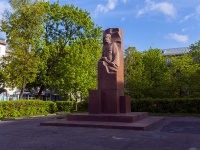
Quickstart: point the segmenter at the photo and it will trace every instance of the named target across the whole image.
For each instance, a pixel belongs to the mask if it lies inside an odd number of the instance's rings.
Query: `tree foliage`
[[[41,49],[41,57],[44,65],[40,69],[37,79],[37,86],[40,86],[40,90],[38,95],[47,88],[55,87],[55,83],[58,85],[66,84],[65,89],[59,89],[65,93],[69,91],[72,92],[72,84],[76,87],[74,81],[79,82],[79,84],[83,84],[85,81],[81,80],[77,80],[80,78],[85,79],[85,74],[79,71],[82,66],[84,68],[87,61],[91,62],[87,67],[87,69],[94,68],[94,63],[98,63],[96,59],[94,62],[94,58],[98,58],[100,51],[100,47],[99,43],[101,38],[101,28],[95,25],[92,21],[87,11],[84,11],[72,5],[65,5],[61,6],[55,3],[47,8],[47,18],[44,25],[45,33],[43,37],[44,45],[43,49]],[[94,83],[91,80],[87,83],[92,84]],[[82,86],[85,91],[87,87]],[[94,74],[88,74],[88,76],[92,76]],[[74,91],[80,91],[80,88]],[[70,86],[70,91],[69,89],[67,86]],[[65,70],[65,72],[62,71]]]
[[[21,95],[23,95],[23,91],[25,87],[30,89],[33,88],[37,89],[39,86],[38,96],[47,89],[49,89],[54,92],[52,93],[69,95],[69,93],[76,97],[86,97],[89,89],[96,88],[96,84],[97,70],[96,65],[101,53],[101,46],[100,42],[101,38],[101,28],[93,23],[87,11],[84,11],[73,5],[65,5],[61,6],[55,3],[51,4],[48,2],[30,1],[12,0],[11,3],[14,9],[13,13],[8,12],[4,15],[4,19],[1,26],[2,30],[1,31],[6,33],[7,42],[11,51],[9,55],[4,58],[4,73],[8,74],[6,82],[10,87],[10,85],[18,87],[22,89]]]
[[[40,63],[37,53],[38,46],[41,39],[42,34],[44,34],[44,30],[42,26],[44,22],[45,14],[45,7],[39,3],[35,3],[31,5],[27,4],[28,3],[23,3],[23,5],[19,6],[17,10],[12,13],[5,12],[4,17],[2,21],[1,27],[1,31],[6,33],[6,40],[9,47],[10,51],[9,55],[4,57],[3,70],[7,77],[6,82],[8,86],[21,88],[20,99],[22,98],[24,90],[26,86],[26,83],[32,82],[35,80],[38,67]]]
[[[137,98],[144,97],[145,85],[147,85],[145,76],[144,75],[144,65],[142,61],[143,58],[142,53],[138,52],[135,47],[129,47],[125,52],[125,82],[126,92],[131,96]]]
[[[151,48],[147,51],[142,52],[138,52],[135,48],[131,47],[126,50],[125,67],[126,89],[127,93],[134,98],[145,98],[149,97],[154,98],[168,98],[187,97],[191,97],[200,96],[199,87],[200,89],[200,66],[199,62],[200,46],[199,42],[191,45],[191,52],[188,54],[184,54],[181,56],[163,56],[160,50]]]

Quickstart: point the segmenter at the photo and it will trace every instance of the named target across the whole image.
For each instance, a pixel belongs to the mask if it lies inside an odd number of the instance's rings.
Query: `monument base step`
[[[72,121],[73,120],[62,119],[58,119],[50,121],[40,123],[41,126],[62,126],[79,127],[89,127],[104,128],[121,129],[139,130],[147,130],[152,127],[154,126],[164,119],[164,117],[160,117],[150,116],[139,120],[131,122],[114,122],[112,121],[110,122],[106,120],[107,121],[89,121],[81,120],[83,121],[78,120]],[[127,113],[125,116],[128,115]],[[105,117],[105,114],[104,115]]]
[[[88,121],[105,122],[124,122],[129,123],[137,121],[148,117],[149,116],[147,112],[133,112],[129,113],[125,113],[111,114],[91,114],[87,113],[75,114],[71,114],[67,115],[67,120],[70,121]]]

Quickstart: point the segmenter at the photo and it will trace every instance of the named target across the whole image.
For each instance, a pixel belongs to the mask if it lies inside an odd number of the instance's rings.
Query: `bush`
[[[0,102],[0,118],[11,117],[19,117],[24,116],[37,115],[42,114],[53,113],[57,111],[57,108],[56,103],[50,101],[32,100],[18,100],[16,101],[6,101]]]
[[[60,101],[54,102],[50,101],[34,100],[19,100],[15,101],[6,101],[0,102],[0,118],[13,117],[17,117],[35,115],[43,114],[54,113],[57,111],[62,112],[74,112],[76,106],[75,101]],[[134,112],[141,112],[160,113],[200,113],[200,98],[187,98],[165,99],[153,99],[150,98],[146,99],[133,99],[131,102],[131,110]],[[88,101],[82,101],[78,103],[78,111],[85,112],[88,110]]]
[[[78,102],[78,111],[85,112],[89,111],[88,110],[88,101],[87,100],[83,100],[85,101]]]
[[[200,113],[200,98],[175,98],[171,99],[133,99],[131,103],[131,107],[132,111],[140,112],[145,111],[153,113]]]
[[[59,112],[73,112],[75,109],[75,101],[57,101],[56,104]]]
[[[56,102],[57,106],[59,112],[74,112],[76,109],[76,102],[74,101],[58,101]],[[86,112],[88,109],[88,102],[86,101],[80,101],[82,102],[78,102],[77,107],[78,105],[77,111]]]

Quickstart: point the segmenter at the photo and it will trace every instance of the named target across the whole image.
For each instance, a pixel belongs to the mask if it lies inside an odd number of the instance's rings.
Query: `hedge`
[[[57,111],[57,108],[56,103],[50,101],[32,100],[18,100],[16,101],[4,101],[0,102],[0,118],[13,117],[17,117],[26,116],[35,115],[44,114],[53,113]]]
[[[56,104],[59,112],[72,112],[76,111],[76,105],[75,101],[57,101]],[[77,111],[84,112],[86,112],[88,107],[88,102],[86,101],[80,101],[82,102],[78,102],[77,107],[78,105],[77,110]]]
[[[74,101],[60,101],[54,102],[50,101],[34,100],[18,100],[16,101],[6,101],[0,102],[0,118],[13,117],[17,117],[35,115],[53,113],[58,112],[56,111],[63,112],[74,112],[76,107],[76,105]],[[162,99],[153,99],[147,98],[149,99],[133,99],[131,102],[131,108],[132,112],[140,112],[161,113],[189,113],[193,114],[196,113],[196,114],[200,113],[200,98],[190,98]],[[76,111],[82,112],[86,112],[88,108],[88,101],[82,101],[77,104],[78,106],[78,110]]]
[[[58,112],[73,112],[75,109],[75,101],[56,101],[56,105],[57,105]]]
[[[34,100],[17,100],[15,101],[1,101],[0,104],[0,118],[20,117],[25,116],[37,115],[42,114],[46,114],[58,112],[74,112],[76,107],[75,101],[60,101],[54,102],[50,101]],[[77,111],[83,112],[87,111],[87,105],[88,105],[87,101],[83,101],[78,103],[78,109]]]
[[[131,103],[131,110],[133,111],[140,112],[144,111],[154,113],[200,113],[200,98],[177,98],[169,99],[165,98],[167,99],[133,99]]]
[[[196,113],[200,113],[200,98],[181,98],[167,99],[169,98],[161,99],[155,99],[147,98],[145,99],[135,99],[131,100],[131,108],[132,112],[140,112],[159,113],[186,113],[191,114]],[[58,111],[62,111],[73,112],[75,109],[75,103],[73,102],[66,101],[60,102],[62,101],[58,102],[55,103],[57,103]],[[83,101],[78,103],[78,111],[84,111],[84,112],[88,110],[88,101]]]

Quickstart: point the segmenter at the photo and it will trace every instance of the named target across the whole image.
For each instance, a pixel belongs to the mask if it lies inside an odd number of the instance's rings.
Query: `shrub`
[[[78,111],[85,112],[89,111],[88,110],[88,101],[87,100],[83,100],[85,101],[78,102]]]
[[[200,113],[200,98],[178,98],[168,99],[164,98],[166,99],[134,99],[131,101],[131,105],[132,111],[137,111],[135,112],[141,111],[145,111],[155,113]]]
[[[74,101],[58,101],[56,102],[57,106],[59,112],[74,112],[76,109],[76,102]],[[76,111],[86,112],[88,109],[88,102],[86,101],[80,101],[82,102],[78,102],[78,110]]]
[[[56,103],[50,101],[34,100],[19,100],[15,101],[6,101],[0,102],[0,118],[11,117],[17,117],[33,115],[43,114],[52,113],[56,112],[57,108]]]
[[[75,109],[75,101],[57,101],[56,104],[59,112],[73,112]]]

